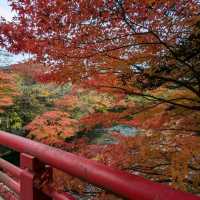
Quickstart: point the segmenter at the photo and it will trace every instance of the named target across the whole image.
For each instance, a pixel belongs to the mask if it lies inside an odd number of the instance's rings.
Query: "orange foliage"
[[[158,129],[163,127],[165,123],[168,123],[170,119],[168,112],[165,110],[169,107],[165,104],[161,104],[163,105],[159,105],[145,111],[143,111],[139,113],[132,117],[134,118],[130,120],[124,120],[124,124],[137,127],[148,130],[149,129]]]
[[[67,138],[74,136],[77,131],[77,125],[76,127],[77,121],[75,120],[70,118],[68,114],[69,113],[58,111],[49,111],[40,116],[35,119],[29,124],[26,126],[26,130],[29,132],[28,137],[33,138],[44,143],[52,145],[52,144],[63,141]]]
[[[12,8],[17,14],[16,21],[9,23],[2,20],[0,32],[0,46],[7,46],[7,50],[17,53],[21,51],[31,53],[40,61],[54,67],[45,74],[44,79],[51,80],[62,83],[69,81],[81,81],[86,79],[90,80],[93,75],[101,74],[116,75],[120,81],[127,84],[127,81],[130,88],[134,79],[141,82],[147,82],[145,74],[152,75],[157,75],[157,71],[162,66],[161,59],[168,68],[171,68],[176,61],[182,59],[177,57],[172,48],[178,46],[178,41],[188,38],[194,29],[195,24],[199,21],[199,4],[197,0],[193,0],[187,1],[183,0],[179,1],[170,0],[154,1],[138,0],[133,2],[129,1],[118,1],[112,0],[108,1],[100,0],[84,1],[80,0],[70,1],[35,1],[30,4],[27,0],[13,1],[9,0]],[[171,73],[174,79],[183,72],[181,68],[174,65],[175,73]],[[146,72],[138,77],[139,69],[141,65],[153,66],[144,71]],[[169,55],[168,60],[165,62],[162,55]],[[165,73],[161,74],[167,77]]]
[[[117,113],[111,112],[101,113],[99,112],[90,114],[90,115],[82,117],[80,120],[80,125],[81,125],[83,130],[86,131],[92,130],[93,129],[98,125],[102,126],[103,127],[111,127],[116,124],[121,123],[122,123],[126,120],[123,119],[134,111],[132,109],[128,109],[123,112]]]
[[[40,78],[41,74],[45,73],[48,69],[48,68],[44,66],[46,65],[36,63],[32,61],[28,61],[28,62],[16,64],[12,65],[12,71],[23,76],[30,77],[34,80],[40,81]]]
[[[177,135],[172,133],[160,134],[154,133],[148,136],[146,135],[140,135],[133,137],[127,137],[116,134],[112,135],[118,139],[118,144],[104,145],[92,145],[87,143],[87,140],[76,141],[70,151],[86,157],[116,168],[127,171],[134,174],[139,175],[157,182],[169,184],[176,188],[186,191],[191,191],[195,193],[199,191],[200,179],[199,173],[200,167],[200,159],[199,155],[200,151],[200,138],[191,134],[187,135]],[[66,187],[69,191],[78,193],[83,197],[87,192],[88,188],[93,187],[84,182],[56,170],[54,172],[54,186],[60,190],[62,190]],[[118,198],[94,187],[90,191],[90,195],[94,195],[94,199],[116,199]],[[64,145],[62,149],[65,149]]]
[[[44,81],[52,81],[63,83],[68,81],[82,83],[87,87],[92,87],[101,92],[107,92],[117,94],[118,100],[128,94],[131,95],[142,96],[155,103],[154,107],[143,112],[138,112],[139,108],[134,105],[127,106],[127,109],[122,112],[108,112],[104,113],[96,112],[81,118],[80,123],[70,118],[68,113],[59,111],[50,111],[38,117],[25,128],[29,131],[28,136],[37,140],[52,145],[60,144],[59,148],[67,148],[64,139],[73,136],[79,130],[78,126],[85,131],[91,130],[97,125],[109,127],[117,123],[121,123],[145,129],[153,129],[142,135],[129,138],[113,134],[118,140],[118,144],[104,145],[100,146],[88,144],[87,140],[73,140],[71,147],[71,151],[114,167],[129,171],[159,182],[165,182],[183,190],[198,192],[200,183],[200,138],[193,134],[198,132],[182,130],[189,127],[199,130],[199,109],[200,87],[199,56],[186,50],[198,46],[199,31],[198,27],[200,6],[198,0],[180,1],[168,0],[154,1],[140,0],[132,1],[126,0],[122,1],[116,0],[95,0],[85,1],[81,0],[67,1],[50,0],[42,1],[35,1],[19,0],[13,1],[9,0],[13,9],[17,14],[17,22],[8,23],[3,20],[0,24],[0,46],[6,46],[9,51],[17,53],[22,51],[34,54],[39,62],[49,65],[48,71],[40,78]],[[69,189],[81,192],[85,190],[86,184],[68,176],[63,177],[62,173],[55,171],[55,183],[58,178],[57,185],[67,185]],[[74,107],[78,101],[75,95],[68,95],[55,103],[57,108]],[[172,94],[166,94],[168,86],[188,89]],[[107,199],[117,199],[102,192],[98,198]],[[170,127],[172,129],[182,128],[180,131],[168,130],[159,133],[158,129]],[[35,72],[32,65],[30,72],[37,76],[45,71]],[[32,75],[25,67],[22,71],[27,74]],[[4,104],[12,103],[7,99],[2,99]],[[181,118],[180,116],[185,108],[189,109]],[[191,42],[188,47],[183,41]],[[161,88],[160,84],[166,86]],[[166,104],[171,102],[172,106]],[[157,107],[158,102],[162,103]],[[191,110],[196,110],[192,114]],[[117,102],[113,107],[117,106]]]
[[[58,109],[71,110],[72,110],[77,106],[78,102],[78,97],[74,95],[67,95],[62,98],[57,100],[56,99],[55,105]]]
[[[1,70],[0,73],[0,111],[3,112],[4,108],[13,104],[13,98],[18,95],[19,95],[19,92],[16,85],[15,79],[16,79],[15,75],[12,74],[8,72],[5,72]]]

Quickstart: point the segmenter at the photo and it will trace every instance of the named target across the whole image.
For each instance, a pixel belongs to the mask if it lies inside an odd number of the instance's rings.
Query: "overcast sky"
[[[13,16],[13,12],[11,10],[11,8],[10,8],[7,0],[0,0],[0,16],[4,17],[5,18],[7,19],[5,20],[11,21]],[[12,64],[15,63],[19,62],[23,60],[28,57],[26,54],[26,56],[19,54],[21,55],[13,55],[12,60]],[[1,61],[0,59],[0,63],[1,65]]]
[[[10,21],[11,20],[13,15],[11,9],[8,4],[7,0],[0,0],[0,16],[2,16],[6,18],[6,19]]]

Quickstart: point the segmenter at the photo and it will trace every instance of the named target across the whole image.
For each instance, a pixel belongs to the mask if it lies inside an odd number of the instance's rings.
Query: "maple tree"
[[[199,173],[199,137],[189,134],[185,135],[169,134],[153,134],[148,136],[144,135],[141,135],[133,137],[125,137],[115,133],[115,137],[120,141],[116,144],[106,145],[100,145],[88,144],[87,139],[76,141],[70,148],[65,144],[58,145],[58,147],[86,157],[113,167],[121,169],[137,175],[143,176],[154,181],[171,185],[175,188],[196,193],[198,193],[200,180]],[[88,192],[88,187],[92,187],[85,182],[65,174],[56,170],[54,172],[54,185],[59,190],[63,190],[65,186],[69,192],[77,192],[82,196],[87,195],[89,193],[96,199],[117,199],[117,197],[104,192],[96,188],[94,188]]]
[[[164,0],[158,1],[150,0],[92,0],[88,1],[76,0],[67,1],[57,0],[45,0],[37,1],[17,0],[13,1],[9,0],[11,7],[18,14],[11,23],[1,19],[0,26],[0,46],[5,47],[12,53],[27,52],[34,55],[36,64],[32,61],[19,67],[16,66],[16,70],[43,82],[53,81],[61,84],[67,82],[77,83],[77,87],[72,92],[55,101],[55,110],[46,112],[25,127],[29,132],[29,137],[84,156],[114,167],[144,176],[155,181],[168,183],[179,189],[195,192],[199,191],[199,135],[200,69],[199,57],[200,41],[200,5],[198,0]],[[90,138],[83,134],[81,138],[76,137],[70,142],[63,142],[66,138],[76,136],[78,131],[86,132],[94,130],[97,125],[104,127],[112,127],[114,124],[124,124],[140,128],[144,133],[135,137],[125,137],[113,132],[113,136],[119,140],[116,144],[106,145],[91,144]],[[62,173],[54,170],[54,179],[57,188],[65,185],[71,190],[84,193],[87,184],[69,176],[64,177]],[[91,99],[82,93],[78,96],[77,89],[87,88],[86,93],[92,88],[104,94],[111,94],[115,100],[93,94]],[[97,195],[96,199],[117,199],[100,191]],[[72,114],[77,109],[85,112],[76,118],[80,118],[78,125],[76,120],[72,119]],[[87,97],[87,101],[81,99],[81,95]],[[87,104],[91,104],[90,108],[86,110]]]
[[[16,77],[15,75],[8,72],[6,72],[2,70],[0,70],[0,111],[3,112],[6,107],[10,106],[14,103],[13,101],[14,97],[18,96],[20,94],[15,83],[15,79]]]
[[[39,81],[39,76],[45,72],[47,70],[45,66],[41,64],[34,63],[34,62],[30,60],[31,61],[28,61],[23,63],[13,64],[11,67],[12,71],[20,75],[21,77],[32,80],[33,81]]]
[[[42,142],[50,145],[60,141],[64,141],[65,139],[66,138],[74,136],[77,131],[78,131],[76,126],[77,121],[69,117],[68,113],[63,112],[59,111],[48,111],[50,112],[46,112],[40,116],[35,118],[34,120],[25,127],[28,132],[28,137]]]
[[[72,125],[76,127],[76,131],[73,132],[73,136],[77,135],[78,131],[86,132],[80,137],[75,137],[70,141],[64,142],[64,137],[59,137],[54,129],[64,128],[60,121],[58,111],[54,111],[52,116],[51,112],[47,113],[52,121],[53,127],[53,131],[47,129],[46,134],[42,134],[44,130],[39,127],[46,127],[46,122],[41,124],[41,120],[46,120],[45,114],[35,119],[29,126],[35,128],[30,131],[29,137],[33,132],[35,139],[65,150],[69,151],[111,166],[137,174],[158,182],[170,184],[176,188],[196,193],[199,189],[199,136],[194,134],[196,130],[187,130],[189,124],[189,128],[199,130],[198,121],[200,117],[198,113],[191,113],[189,109],[186,113],[185,109],[179,107],[171,109],[168,104],[160,104],[140,113],[141,106],[134,104],[130,107],[132,99],[122,103],[118,101],[113,101],[109,108],[104,112],[98,112],[94,110],[82,116],[77,124],[77,120],[72,120]],[[117,143],[111,144],[102,144],[100,145],[93,143],[91,139],[87,137],[87,130],[93,132],[98,124],[104,127],[112,127],[114,124],[126,124],[130,126],[136,126],[145,130],[144,134],[141,133],[137,136],[131,137],[123,136],[118,133],[112,133],[112,137],[116,138]],[[88,184],[78,179],[72,177],[54,169],[54,179],[53,186],[58,190],[62,190],[66,187],[71,192],[79,193],[82,196],[86,195],[94,196],[94,199],[116,199],[118,198],[99,189],[94,188],[88,192]],[[72,112],[74,104],[80,97],[80,93],[76,96],[76,92],[72,92],[71,96],[69,95],[60,100],[56,101],[56,108],[66,110],[64,111]],[[188,91],[177,90],[168,91],[169,98],[176,93],[179,97]],[[123,110],[112,110],[112,105],[115,109],[119,103],[127,108]],[[163,93],[166,88],[161,88],[154,93]],[[59,121],[54,123],[54,115]],[[53,133],[54,137],[44,136]],[[84,105],[84,102],[79,102],[79,106]],[[64,119],[68,120],[69,115]],[[51,125],[47,126],[51,129]],[[85,93],[80,89],[83,94]]]
[[[28,52],[34,54],[38,60],[52,67],[44,77],[45,81],[50,80],[61,82],[87,80],[94,76],[98,76],[104,74],[108,76],[111,74],[116,79],[115,84],[101,85],[100,86],[135,95],[144,95],[145,89],[159,86],[163,84],[170,86],[178,86],[191,91],[199,98],[199,64],[197,61],[199,57],[199,2],[196,0],[183,0],[177,1],[171,0],[153,1],[145,1],[111,0],[85,1],[77,0],[66,2],[58,0],[50,1],[33,1],[30,5],[29,1],[24,0],[22,1],[10,1],[11,8],[17,13],[16,19],[9,23],[2,19],[1,26],[1,45],[6,46],[8,50],[16,53],[21,52]],[[187,106],[183,105],[179,102],[175,102],[176,105],[183,106],[190,109],[195,109],[199,110],[199,105]],[[151,97],[155,100],[164,100],[156,97]],[[174,102],[174,100],[166,100],[169,102]],[[194,99],[188,99],[190,102]]]
[[[66,95],[65,95],[61,98],[56,99],[54,103],[55,108],[70,113],[73,118],[79,119],[87,114],[92,114],[90,113],[98,112],[102,113],[108,111],[106,110],[113,106],[114,102],[116,101],[113,96],[107,93],[99,93],[99,94],[95,91],[82,88],[81,86],[73,85],[71,92],[70,92]]]

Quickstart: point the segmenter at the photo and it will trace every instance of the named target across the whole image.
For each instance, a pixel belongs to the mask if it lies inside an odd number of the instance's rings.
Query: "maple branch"
[[[183,60],[177,56],[177,54],[166,44],[168,43],[163,42],[157,34],[152,30],[151,31],[152,35],[153,35],[157,38],[160,43],[161,44],[168,49],[171,54],[176,60],[182,64],[183,64],[189,68],[193,73],[193,74],[198,82],[199,84],[199,88],[200,86],[200,76],[199,72],[195,70],[193,66],[187,62],[186,61],[185,59]]]
[[[198,82],[198,93],[197,91],[195,92],[199,97],[200,95],[200,73],[197,71],[195,69],[190,63],[188,63],[186,59],[183,60],[177,56],[177,55],[166,42],[163,41],[153,30],[146,27],[142,27],[146,30],[147,30],[147,33],[151,33],[159,42],[159,44],[163,45],[171,54],[177,61],[186,66],[192,71],[194,76]],[[117,5],[120,7],[120,12],[122,16],[122,17],[126,24],[130,27],[133,32],[135,32],[135,26],[142,26],[133,22],[130,19],[127,15],[127,14],[123,6],[123,2],[121,1],[116,0]]]
[[[87,44],[85,45],[96,44],[101,43],[109,41],[111,41],[124,38],[124,37],[133,36],[138,36],[152,34],[149,32],[143,32],[141,33],[131,33],[123,35],[115,36],[117,37],[107,38],[101,39],[97,40],[99,39],[95,40],[86,42],[81,42],[81,44]]]
[[[174,102],[176,100],[190,100],[195,101],[194,99],[184,98],[169,99],[169,100],[162,98],[158,97],[148,94],[141,93],[127,90],[127,89],[121,87],[115,86],[98,85],[97,87],[108,88],[120,90],[124,92],[125,94],[130,95],[145,97],[155,100],[160,101],[162,102],[171,104],[176,106],[185,108],[186,109],[195,110],[200,111],[200,106],[189,106],[181,104]]]
[[[145,74],[143,75],[151,79],[152,78],[154,79],[155,78],[159,80],[162,80],[174,83],[180,86],[182,86],[191,91],[196,95],[199,97],[200,97],[200,93],[196,90],[195,89],[189,82],[187,85],[187,82],[181,81],[180,80],[167,77],[158,76],[154,75]]]

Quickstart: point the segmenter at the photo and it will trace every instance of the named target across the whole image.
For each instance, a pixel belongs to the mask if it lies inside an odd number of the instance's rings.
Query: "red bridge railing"
[[[2,159],[0,159],[0,168],[9,173],[10,177],[5,173],[0,170],[0,181],[6,185],[17,194],[20,200],[48,200],[52,199],[57,200],[75,200],[74,197],[67,193],[57,193],[46,181],[47,189],[43,192],[35,182],[41,182],[46,172],[46,179],[51,180],[52,171],[52,167],[59,169],[66,173],[84,180],[87,182],[110,191],[123,198],[133,200],[200,200],[200,197],[188,193],[175,190],[168,186],[152,182],[141,177],[111,168],[104,165],[64,151],[39,143],[25,138],[1,131],[0,132],[0,144],[20,152],[20,168],[17,167]],[[12,178],[11,177],[15,177],[18,179]]]

